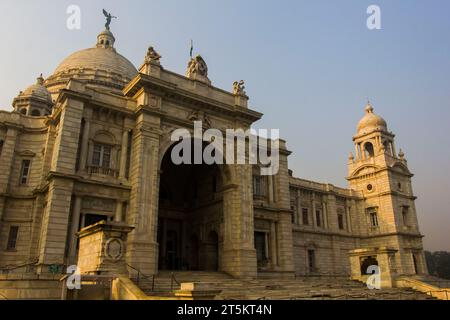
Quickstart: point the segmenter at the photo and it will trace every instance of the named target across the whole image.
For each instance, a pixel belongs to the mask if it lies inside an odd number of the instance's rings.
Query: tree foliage
[[[443,251],[439,251],[433,252],[425,251],[425,256],[428,269],[430,275],[445,279],[450,279],[450,252]]]

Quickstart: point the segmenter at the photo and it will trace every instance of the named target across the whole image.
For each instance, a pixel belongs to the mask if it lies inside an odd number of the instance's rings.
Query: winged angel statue
[[[117,19],[117,17],[111,15],[113,14],[109,13],[104,9],[103,8],[103,13],[106,18],[106,22],[105,26],[106,30],[110,31],[110,25],[113,18]]]

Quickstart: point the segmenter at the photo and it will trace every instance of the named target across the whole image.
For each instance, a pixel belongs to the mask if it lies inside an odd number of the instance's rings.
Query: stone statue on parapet
[[[203,58],[199,55],[198,54],[195,58],[191,58],[191,59],[188,64],[186,75],[189,77],[194,74],[197,74],[201,76],[206,77],[208,76],[208,68],[206,63]]]
[[[145,62],[154,62],[159,63],[162,56],[157,53],[152,46],[150,46],[147,51],[146,57],[145,58]]]
[[[117,19],[117,17],[111,15],[111,13],[109,13],[104,9],[103,8],[103,13],[106,18],[106,22],[105,26],[106,30],[110,31],[110,25],[113,18]]]
[[[237,81],[236,80],[233,84],[233,94],[236,95],[246,95],[246,92],[244,91],[245,87],[244,84],[245,84],[244,80],[240,80],[239,82]]]

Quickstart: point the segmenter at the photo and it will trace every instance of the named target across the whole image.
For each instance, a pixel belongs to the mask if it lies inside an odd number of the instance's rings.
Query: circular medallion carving
[[[122,240],[116,238],[112,238],[108,240],[107,241],[105,247],[105,255],[110,259],[116,261],[121,259],[123,255],[124,247]]]

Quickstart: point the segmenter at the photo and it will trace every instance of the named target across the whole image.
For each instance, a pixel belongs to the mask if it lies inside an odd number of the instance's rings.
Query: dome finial
[[[348,157],[349,161],[353,161],[354,159],[353,153],[351,152],[350,152]]]
[[[41,85],[45,84],[44,83],[44,80],[42,72],[39,77],[38,76],[36,84]]]
[[[366,113],[373,113],[373,109],[374,110],[372,105],[369,99],[367,97],[367,103],[365,109]]]

